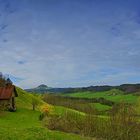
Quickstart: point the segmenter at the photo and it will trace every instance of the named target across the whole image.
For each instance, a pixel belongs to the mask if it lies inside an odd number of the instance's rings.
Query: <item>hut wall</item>
[[[0,100],[0,110],[5,110],[9,109],[10,105],[11,105],[11,101],[9,100]]]

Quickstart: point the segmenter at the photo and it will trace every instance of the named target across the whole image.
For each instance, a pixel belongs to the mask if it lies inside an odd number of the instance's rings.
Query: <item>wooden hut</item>
[[[0,109],[5,110],[6,109],[10,111],[16,111],[15,101],[15,97],[19,97],[18,96],[15,86],[10,83],[7,83],[4,87],[0,87]]]

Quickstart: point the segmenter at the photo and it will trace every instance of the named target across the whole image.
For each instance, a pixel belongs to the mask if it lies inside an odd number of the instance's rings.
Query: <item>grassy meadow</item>
[[[62,112],[63,115],[58,115],[59,113],[57,115],[49,117],[49,115],[47,118],[44,123],[46,123],[48,128],[52,130],[58,130],[63,131],[69,133],[78,133],[78,134],[99,139],[110,140],[140,140],[140,122],[139,124],[140,118],[140,106],[139,102],[140,100],[139,96],[134,93],[129,93],[129,94],[117,89],[111,89],[113,90],[98,92],[85,91],[79,92],[70,93],[54,94],[56,95],[50,94],[46,94],[43,99],[45,101],[52,105],[61,107],[61,108],[58,112]],[[67,108],[68,108],[73,111],[63,111],[62,107]]]
[[[39,120],[39,117],[41,113],[39,107],[44,104],[47,104],[43,102],[39,96],[34,96],[39,100],[39,104],[36,110],[34,112],[32,109],[32,98],[34,95],[28,93],[19,88],[17,88],[17,90],[19,95],[20,96],[16,98],[17,106],[17,110],[16,112],[2,111],[0,113],[0,139],[3,140],[65,140],[63,139],[72,140],[91,140],[88,138],[86,138],[78,135],[65,133],[64,132],[56,131],[52,131],[47,128],[42,124],[43,122]],[[53,112],[56,114],[63,114],[66,110],[69,111],[73,111],[73,110],[62,107],[59,107],[55,106]]]
[[[31,94],[17,87],[18,95],[19,95],[16,99],[17,112],[1,111],[0,114],[0,136],[1,140],[101,140],[139,140],[140,138],[139,132],[140,128],[139,119],[140,121],[139,115],[140,105],[137,101],[139,97],[132,94],[125,94],[121,91],[115,89],[113,90],[101,92],[92,92],[88,91],[84,92],[69,93],[63,94],[46,94],[42,95],[36,94]],[[102,102],[94,102],[93,98],[102,98],[100,97],[107,99]],[[35,110],[33,110],[33,100],[37,101],[36,102]],[[108,101],[112,101],[115,103],[108,105]],[[43,112],[42,110],[42,106],[46,106]],[[49,107],[51,108],[49,111]]]

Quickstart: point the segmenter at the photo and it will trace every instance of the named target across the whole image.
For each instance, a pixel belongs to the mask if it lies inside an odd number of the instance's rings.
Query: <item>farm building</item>
[[[0,109],[5,110],[5,109],[11,111],[16,111],[15,101],[15,97],[17,97],[18,96],[15,86],[10,83],[7,83],[4,87],[0,87]]]

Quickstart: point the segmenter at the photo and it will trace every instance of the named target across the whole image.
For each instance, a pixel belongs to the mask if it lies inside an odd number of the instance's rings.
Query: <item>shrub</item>
[[[52,113],[53,107],[51,105],[47,104],[43,104],[41,107],[41,112],[42,112],[46,114],[50,113],[51,111]]]
[[[53,107],[51,105],[47,104],[44,104],[40,107],[41,113],[40,117],[39,115],[39,120],[43,120],[43,118],[44,118],[48,115],[53,111]]]
[[[87,115],[83,115],[73,112],[64,112],[66,113],[62,116],[55,115],[49,116],[49,118],[46,124],[46,126],[50,129],[54,130],[58,130],[70,133],[78,133],[78,134],[87,136],[101,138],[109,140],[139,140],[140,138],[140,124],[138,120],[136,118],[134,114],[135,114],[135,110],[132,106],[121,103],[122,104],[113,106],[112,110],[107,118],[100,118],[99,116],[95,115],[93,115],[93,111],[91,114],[90,111]]]
[[[77,113],[71,112],[65,112],[63,116],[55,115],[50,116],[47,124],[47,127],[52,130],[58,130],[70,133],[76,133],[80,134],[80,133],[83,128],[83,121],[84,123],[83,119],[80,114],[78,115]]]
[[[138,121],[135,116],[135,110],[133,106],[128,105],[124,103],[119,104],[121,105],[114,106],[112,109],[112,113],[111,111],[110,116],[108,121],[107,128],[105,129],[109,130],[104,134],[108,139],[114,140],[112,139],[121,140],[138,140],[140,137],[139,132],[140,130]],[[111,134],[111,135],[108,134],[112,133]]]

